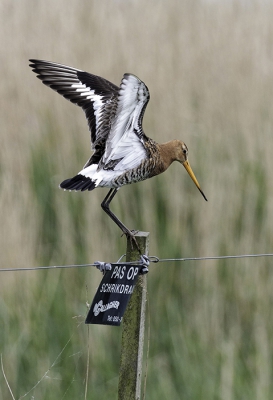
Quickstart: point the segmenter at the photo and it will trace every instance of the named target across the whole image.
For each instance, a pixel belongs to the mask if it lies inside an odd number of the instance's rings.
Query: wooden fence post
[[[122,327],[122,337],[121,354],[118,391],[118,400],[140,400],[141,394],[141,384],[142,366],[144,339],[145,318],[146,300],[147,275],[139,275],[132,295],[123,318]],[[148,255],[148,248],[149,232],[138,232],[135,236],[142,254]],[[126,261],[134,261],[139,260],[140,256],[136,245],[127,239],[127,244]]]

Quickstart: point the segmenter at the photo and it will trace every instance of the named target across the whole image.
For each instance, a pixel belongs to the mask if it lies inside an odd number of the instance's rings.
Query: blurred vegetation
[[[28,58],[42,58],[77,67],[104,77],[118,85],[124,72],[133,72],[149,86],[151,98],[144,120],[144,128],[147,134],[160,143],[175,138],[184,140],[188,146],[191,165],[209,201],[205,202],[181,166],[176,162],[164,175],[122,189],[113,202],[113,209],[128,227],[150,232],[150,254],[161,257],[190,257],[272,252],[273,234],[272,220],[273,212],[272,160],[273,148],[273,47],[272,2],[260,1],[142,1],[52,1],[38,3],[28,0],[14,3],[2,0],[0,7],[1,73],[0,99],[1,137],[0,180],[1,268],[88,263],[97,260],[116,261],[125,250],[125,239],[99,206],[107,191],[101,189],[91,193],[72,193],[60,191],[57,184],[80,171],[90,154],[89,132],[82,111],[42,85],[28,67]],[[223,399],[272,399],[273,316],[273,274],[271,258],[169,263],[151,266],[148,278],[148,305],[147,324],[150,328],[146,399]],[[88,399],[117,398],[121,328],[85,325],[86,303],[91,301],[101,277],[95,269],[79,269],[0,273],[0,351],[6,376],[16,399],[84,399],[87,361],[89,353]],[[0,370],[0,400],[12,398]]]

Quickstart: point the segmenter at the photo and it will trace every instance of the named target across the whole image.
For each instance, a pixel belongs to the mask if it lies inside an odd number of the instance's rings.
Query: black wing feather
[[[104,152],[105,147],[105,143],[109,134],[112,119],[115,115],[117,106],[119,87],[107,80],[98,76],[64,65],[42,60],[30,59],[30,66],[37,75],[37,76],[43,83],[51,88],[73,103],[83,108],[86,116],[91,134],[91,138],[92,146],[95,152],[85,166],[92,164],[94,159],[99,160]],[[89,91],[85,97],[85,93],[79,89],[84,87],[84,84]]]

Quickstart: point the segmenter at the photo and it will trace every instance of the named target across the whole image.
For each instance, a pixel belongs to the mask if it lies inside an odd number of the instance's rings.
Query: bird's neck
[[[157,145],[159,146],[160,156],[161,156],[163,172],[172,164],[172,162],[176,160],[174,148],[174,141],[170,141],[162,144]]]
[[[147,147],[149,147],[150,154],[151,158],[150,158],[149,162],[152,162],[153,167],[150,171],[149,177],[155,176],[162,173],[170,166],[172,162],[176,160],[174,149],[174,141],[169,142],[161,144],[159,144],[154,141],[150,139],[147,144]]]

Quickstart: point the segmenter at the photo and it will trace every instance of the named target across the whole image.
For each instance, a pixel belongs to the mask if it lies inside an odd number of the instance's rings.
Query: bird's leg
[[[134,241],[137,247],[139,252],[140,252],[140,250],[138,244],[134,235],[134,231],[129,230],[118,218],[110,209],[109,207],[111,202],[116,194],[118,190],[119,189],[110,189],[103,201],[102,200],[101,206],[102,208],[107,214],[118,226],[126,236],[128,238],[129,238]]]

